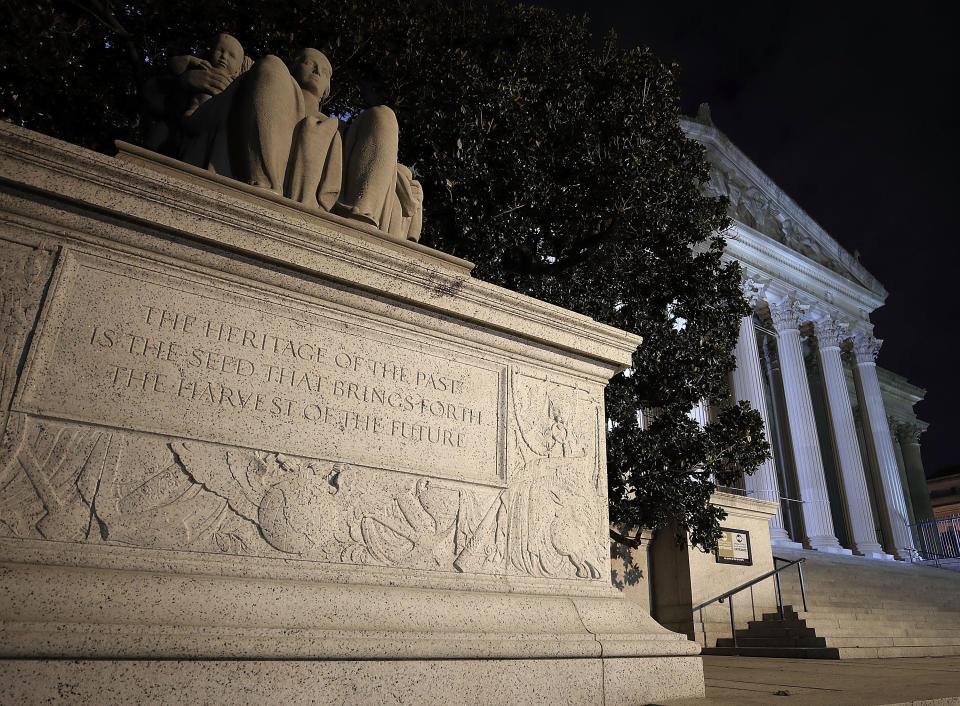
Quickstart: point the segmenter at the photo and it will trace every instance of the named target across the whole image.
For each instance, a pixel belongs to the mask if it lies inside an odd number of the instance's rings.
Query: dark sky
[[[876,336],[885,340],[878,362],[927,390],[926,400],[916,407],[920,417],[931,424],[921,443],[927,474],[960,462],[960,321],[957,292],[960,287],[960,241],[957,228],[960,119],[956,14],[947,3],[821,3],[679,2],[531,0],[568,14],[589,14],[595,35],[614,27],[625,45],[648,45],[661,59],[680,63],[684,113],[693,115],[699,102],[709,102],[715,124],[815,220],[848,251],[860,250],[862,263],[889,291],[887,303],[873,314]]]

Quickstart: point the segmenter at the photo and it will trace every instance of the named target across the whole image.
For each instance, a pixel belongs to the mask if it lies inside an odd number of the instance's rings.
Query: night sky
[[[890,292],[886,304],[872,315],[876,336],[885,340],[878,363],[927,390],[926,400],[916,407],[919,416],[931,425],[920,441],[927,475],[960,462],[960,319],[956,303],[960,277],[960,245],[957,226],[960,119],[956,13],[933,4],[804,3],[791,7],[784,3],[619,2],[570,0],[532,1],[568,14],[590,14],[592,31],[599,36],[613,26],[624,45],[648,45],[662,60],[680,63],[683,112],[692,116],[700,102],[709,102],[714,123],[843,247],[861,252],[861,262]]]

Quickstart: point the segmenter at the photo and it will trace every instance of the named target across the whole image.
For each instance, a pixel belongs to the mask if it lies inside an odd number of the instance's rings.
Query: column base
[[[770,521],[770,537],[772,543],[783,542],[791,542],[788,534],[784,528],[780,526],[774,526],[773,522],[777,519],[773,516]]]
[[[883,551],[882,546],[878,543],[855,543],[853,549],[855,555],[860,555],[872,558],[879,558],[886,555]]]
[[[785,539],[771,539],[771,545],[775,547],[782,547],[792,549],[802,549],[804,548],[802,544],[797,542],[791,541],[788,537]]]
[[[895,548],[894,555],[896,559],[911,562],[917,560],[918,554],[914,548],[910,547],[911,548]]]
[[[859,556],[870,559],[893,561],[896,559],[893,555],[885,553],[881,551],[863,551]]]
[[[821,552],[849,556],[853,556],[853,550],[847,548],[830,546],[820,546],[818,547],[812,547],[816,550]]]
[[[847,555],[852,555],[852,550],[841,547],[837,538],[832,536],[816,536],[807,538],[807,542],[810,548],[821,552]]]

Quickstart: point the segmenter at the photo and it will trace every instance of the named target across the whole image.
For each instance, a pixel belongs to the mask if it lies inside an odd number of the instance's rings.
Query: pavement
[[[655,702],[667,706],[745,706],[755,704],[767,706],[792,706],[798,704],[840,704],[852,706],[901,705],[933,706],[960,705],[960,657],[932,657],[832,660],[759,658],[709,655],[703,657],[707,698]]]

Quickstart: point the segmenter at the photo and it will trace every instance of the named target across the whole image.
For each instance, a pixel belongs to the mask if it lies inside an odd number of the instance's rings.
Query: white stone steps
[[[938,637],[924,636],[837,636],[822,635],[828,639],[829,646],[840,647],[891,647],[914,646],[960,646],[960,637],[955,635]]]
[[[803,571],[808,610],[796,615],[843,658],[914,657],[960,655],[960,573],[901,562],[892,562],[776,548],[774,554],[791,559],[806,557]],[[783,600],[796,608],[803,606],[796,572],[788,571],[782,575]],[[776,629],[763,626],[756,631],[758,635]]]
[[[942,638],[957,638],[956,642],[960,645],[960,631],[953,629],[930,629],[919,631],[906,628],[890,628],[886,626],[874,624],[865,624],[857,629],[853,629],[849,626],[812,626],[818,636],[831,637],[875,637],[900,638],[913,636],[933,639]]]
[[[896,647],[837,647],[840,659],[855,659],[878,658],[907,657],[960,656],[960,646],[900,646]]]

